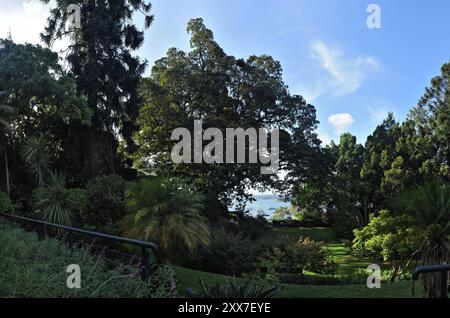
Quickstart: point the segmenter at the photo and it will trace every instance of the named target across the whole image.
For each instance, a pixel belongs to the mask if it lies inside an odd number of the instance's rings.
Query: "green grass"
[[[0,295],[6,296],[19,295],[26,297],[35,297],[41,295],[52,297],[57,297],[62,294],[66,297],[83,297],[91,295],[72,295],[64,286],[65,280],[57,280],[61,284],[42,289],[37,286],[47,286],[54,276],[59,273],[63,276],[66,263],[75,263],[79,262],[75,255],[65,248],[60,242],[49,239],[40,242],[35,235],[16,228],[11,225],[0,223],[0,256],[3,260],[2,276],[0,280],[10,282],[9,286],[0,286]],[[401,281],[391,285],[382,281],[382,289],[368,289],[364,283],[356,285],[336,285],[330,286],[281,284],[282,289],[276,297],[289,298],[369,298],[376,297],[395,298],[412,297],[411,281]],[[287,235],[293,238],[300,235],[312,237],[317,240],[323,240],[335,260],[339,265],[338,276],[353,272],[358,269],[365,269],[370,262],[369,260],[352,256],[344,245],[336,241],[332,230],[323,228],[307,229],[290,229],[275,229],[267,233],[263,240],[268,240],[273,244],[280,243]],[[175,266],[175,270],[178,283],[177,287],[179,296],[186,296],[186,289],[191,288],[195,291],[199,289],[199,278],[207,284],[219,283],[232,278],[228,276],[189,269]],[[99,266],[98,269],[102,275],[97,275],[99,281],[103,281],[107,278]],[[415,297],[421,297],[421,288],[417,285]],[[245,278],[235,278],[240,281]],[[59,254],[56,258],[54,254]],[[39,290],[40,294],[35,292]]]
[[[370,259],[357,257],[351,254],[348,248],[344,243],[338,241],[333,230],[329,228],[315,227],[317,228],[274,228],[264,234],[259,243],[269,246],[278,245],[290,239],[296,239],[301,236],[305,237],[309,237],[317,241],[322,241],[330,253],[334,260],[338,265],[337,276],[342,276],[349,275],[358,271],[365,271],[368,265],[374,263],[381,263],[378,261],[371,261]],[[408,298],[413,297],[412,290],[412,283],[409,281],[402,281],[391,284],[383,281],[380,289],[368,289],[365,283],[345,285],[305,285],[281,284],[282,289],[276,297],[287,298]],[[177,274],[178,284],[178,290],[181,296],[185,295],[185,290],[191,287],[194,291],[199,289],[199,279],[201,279],[207,284],[211,284],[224,281],[231,278],[224,275],[210,273],[188,269],[176,266],[175,270]],[[415,289],[415,297],[421,297],[421,289],[419,285]],[[380,264],[382,269],[387,269],[387,264]],[[238,280],[243,280],[243,278],[235,278]],[[311,276],[316,274],[309,273]]]
[[[304,237],[309,237],[314,240],[324,242],[324,245],[328,250],[334,261],[339,265],[336,274],[338,276],[342,276],[351,274],[357,271],[365,271],[368,265],[374,263],[379,264],[383,271],[384,270],[388,269],[390,265],[382,263],[378,260],[371,260],[367,258],[358,257],[351,254],[349,248],[343,243],[338,241],[332,228],[315,227],[309,228],[303,228],[273,228],[265,233],[261,239],[260,243],[267,246],[272,246],[282,244],[288,240],[297,239],[301,236]]]
[[[277,228],[275,227],[265,233],[261,239],[259,243],[269,246],[277,245],[288,240],[293,239],[297,239],[301,236],[305,237],[309,237],[315,241],[332,242],[337,242],[337,240],[334,231],[330,228],[319,227],[305,228]]]
[[[383,282],[380,289],[369,289],[364,284],[358,285],[342,285],[330,286],[280,284],[282,288],[277,297],[282,298],[408,298],[413,297],[411,287],[411,282],[407,281],[403,281],[392,284],[384,283]],[[188,269],[181,267],[175,267],[178,282],[177,287],[180,296],[185,296],[186,289],[191,288],[195,291],[200,288],[199,279],[201,279],[207,284],[219,283],[232,278],[224,275],[210,273]],[[415,297],[420,297],[421,293],[420,286],[416,286]],[[243,281],[243,278],[236,278],[236,280]]]
[[[90,298],[103,297],[107,298],[164,297],[169,296],[170,281],[161,275],[153,275],[152,280],[144,282],[137,274],[139,267],[122,265],[115,262],[106,262],[106,259],[89,254],[86,255],[82,249],[76,247],[70,248],[64,243],[58,240],[47,237],[41,240],[36,234],[19,228],[13,223],[5,222],[0,215],[0,297],[11,298]],[[69,264],[78,264],[81,271],[81,288],[69,289],[66,284],[69,275],[66,271]]]

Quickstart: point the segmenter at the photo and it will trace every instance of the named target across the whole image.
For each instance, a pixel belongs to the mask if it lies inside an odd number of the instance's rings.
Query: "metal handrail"
[[[3,216],[14,219],[53,227],[58,228],[64,230],[68,232],[73,232],[91,236],[93,237],[102,238],[109,240],[123,243],[137,246],[141,247],[141,251],[142,255],[140,268],[143,279],[147,279],[149,275],[150,265],[149,259],[149,255],[147,251],[148,248],[155,252],[159,251],[159,247],[156,243],[132,239],[124,237],[115,236],[108,234],[86,230],[78,228],[62,225],[57,224],[48,222],[10,214],[5,213],[1,213]]]
[[[440,296],[442,298],[447,298],[447,283],[448,277],[447,272],[450,271],[450,264],[446,264],[442,265],[436,265],[422,266],[415,268],[412,274],[412,278],[414,281],[418,281],[420,274],[439,272],[441,273],[441,277]]]
[[[420,274],[434,272],[443,272],[450,271],[450,264],[445,264],[447,265],[438,265],[422,266],[415,268],[412,275],[412,279],[415,281],[418,280]]]

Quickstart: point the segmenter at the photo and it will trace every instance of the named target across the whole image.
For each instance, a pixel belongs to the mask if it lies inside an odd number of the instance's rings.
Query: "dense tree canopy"
[[[368,225],[370,215],[387,208],[391,209],[397,193],[403,189],[424,183],[431,179],[449,180],[449,142],[448,127],[450,127],[449,64],[444,64],[440,75],[432,79],[431,84],[416,106],[412,108],[404,123],[398,123],[390,113],[368,138],[364,146],[357,144],[355,137],[347,133],[342,135],[338,146],[333,143],[322,151],[323,169],[321,174],[316,174],[319,179],[311,178],[297,189],[294,197],[299,207],[326,212],[329,220],[339,231],[342,236],[351,235],[352,228]]]
[[[16,163],[11,167],[11,186],[15,191],[21,182],[15,182],[17,178],[27,180],[21,165],[20,150],[25,140],[33,136],[41,136],[45,135],[48,140],[48,153],[52,153],[52,159],[61,170],[70,170],[70,157],[71,147],[67,139],[71,125],[90,125],[92,113],[83,97],[77,94],[76,87],[74,80],[61,66],[57,54],[49,50],[36,45],[27,44],[23,45],[16,44],[10,40],[0,40],[0,91],[4,91],[3,102],[13,109],[8,115],[10,131],[7,137],[2,134],[2,146],[10,158],[9,162]]]
[[[145,16],[145,26],[149,27],[154,17],[150,13],[151,5],[141,0],[118,0],[89,1],[57,0],[41,39],[50,47],[56,39],[67,38],[71,41],[65,52],[71,75],[75,78],[77,91],[85,97],[88,105],[93,114],[91,127],[78,126],[70,137],[71,142],[79,148],[71,154],[82,173],[82,177],[89,177],[104,173],[111,174],[117,165],[117,133],[125,139],[128,151],[135,151],[131,136],[136,127],[134,120],[138,114],[139,104],[137,89],[140,78],[144,71],[146,63],[132,55],[132,51],[138,49],[144,41],[144,32],[137,29],[132,20],[133,12],[142,12]],[[68,17],[67,6],[75,3],[80,7],[81,21],[80,28],[65,29]],[[50,0],[41,0],[47,4]]]
[[[171,140],[171,132],[178,127],[185,127],[193,131],[194,120],[202,120],[203,128],[215,127],[224,132],[226,128],[263,128],[269,131],[275,128],[280,128],[280,163],[282,169],[291,169],[295,167],[299,175],[305,176],[311,163],[310,158],[317,152],[320,144],[315,132],[317,124],[314,107],[310,105],[299,95],[291,95],[282,78],[281,65],[270,56],[251,56],[246,60],[227,55],[214,40],[212,31],[206,28],[201,18],[189,21],[187,30],[191,35],[191,52],[184,52],[173,48],[168,51],[167,56],[157,61],[153,68],[151,77],[143,81],[142,94],[145,103],[139,117],[140,131],[137,137],[141,150],[141,158],[151,158],[163,173],[169,173],[187,177],[206,194],[210,202],[228,199],[245,197],[248,186],[281,187],[276,175],[261,175],[260,170],[261,164],[173,164],[170,157],[171,149],[175,142]]]

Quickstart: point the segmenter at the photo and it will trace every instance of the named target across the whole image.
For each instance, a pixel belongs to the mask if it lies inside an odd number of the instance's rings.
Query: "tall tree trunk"
[[[110,134],[101,129],[79,125],[72,128],[67,146],[70,150],[68,160],[70,160],[73,171],[82,182],[89,179],[102,175],[109,175],[114,173],[114,162],[116,146],[114,142],[114,138],[110,136]]]
[[[10,184],[10,177],[9,170],[8,159],[7,150],[5,146],[4,155],[5,161],[5,165],[6,183],[6,192],[8,196],[9,198],[10,196],[11,191]]]

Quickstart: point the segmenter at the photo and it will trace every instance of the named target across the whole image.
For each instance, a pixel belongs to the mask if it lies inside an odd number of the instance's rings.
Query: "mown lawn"
[[[372,261],[366,258],[357,257],[351,254],[348,247],[343,243],[338,241],[333,230],[330,228],[314,227],[316,228],[274,228],[266,232],[259,242],[266,246],[271,246],[280,244],[290,239],[296,239],[301,236],[305,237],[309,237],[317,241],[322,241],[330,253],[334,260],[338,265],[336,276],[345,276],[357,272],[365,272],[369,264],[378,263],[383,270],[388,268],[388,264],[382,264],[378,261]],[[305,285],[283,284],[278,297],[283,298],[398,298],[421,297],[421,288],[418,284],[415,289],[415,294],[413,297],[411,281],[402,281],[391,284],[383,281],[380,289],[369,289],[364,282],[360,284],[338,285]],[[200,277],[206,284],[211,284],[233,278],[222,275],[187,269],[180,267],[176,267],[178,283],[178,290],[181,295],[185,295],[186,288],[192,288],[194,291],[199,289],[199,281]],[[235,278],[239,281],[243,278]],[[309,273],[311,276],[316,274]]]
[[[332,286],[326,285],[322,286],[314,285],[303,285],[281,284],[282,289],[276,297],[283,298],[408,298],[413,297],[412,292],[412,285],[410,281],[402,281],[393,284],[383,283],[380,289],[369,289],[365,284],[357,285],[338,285]],[[234,279],[227,276],[188,269],[180,267],[175,267],[178,283],[177,288],[180,296],[186,295],[186,289],[190,288],[195,291],[199,289],[199,281],[200,277],[206,284],[213,284],[217,282],[222,282],[228,279]],[[420,286],[416,286],[415,291],[415,297],[421,297],[421,291]],[[236,278],[239,281],[244,278]]]
[[[334,231],[330,228],[319,227],[303,228],[280,228],[274,227],[265,233],[261,239],[259,243],[269,246],[277,245],[281,243],[286,241],[286,239],[297,239],[301,236],[305,237],[309,237],[315,241],[332,242],[337,242],[337,240]]]
[[[324,246],[328,249],[334,261],[339,265],[336,273],[337,276],[349,275],[358,271],[365,271],[368,265],[374,263],[379,264],[382,270],[388,269],[390,265],[382,263],[378,260],[371,260],[367,258],[358,257],[351,254],[349,249],[343,242],[339,242],[332,228],[316,227],[310,228],[273,228],[265,233],[261,239],[260,243],[267,246],[272,246],[281,244],[292,239],[297,239],[301,236],[304,237],[308,237],[316,241],[324,242]]]

